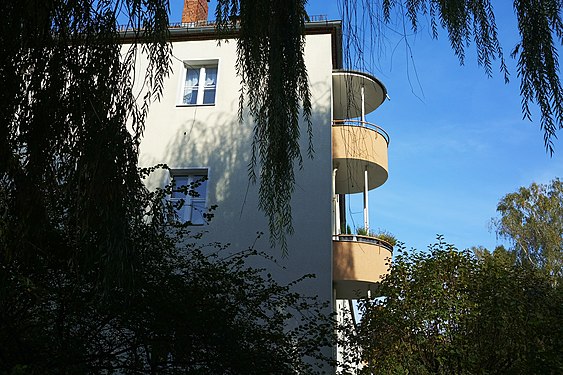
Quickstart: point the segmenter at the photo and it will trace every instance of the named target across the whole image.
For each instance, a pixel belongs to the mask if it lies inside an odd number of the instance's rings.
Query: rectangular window
[[[211,105],[215,104],[218,65],[217,61],[209,63],[184,62],[185,72],[183,83],[183,88],[181,104],[186,105]]]
[[[207,197],[208,169],[204,168],[201,169],[177,170],[171,170],[171,178],[172,190],[170,200],[174,205],[176,215],[175,219],[182,223],[190,223],[193,225],[202,225],[206,222],[204,214],[206,213],[207,209],[206,201]]]

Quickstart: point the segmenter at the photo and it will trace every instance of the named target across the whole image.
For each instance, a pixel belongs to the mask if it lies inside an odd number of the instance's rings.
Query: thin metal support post
[[[365,88],[363,84],[362,83],[361,90],[361,119],[362,123],[365,123]]]
[[[332,182],[333,204],[333,233],[334,235],[341,234],[340,223],[340,212],[339,197],[337,193],[336,195],[336,177],[337,169],[336,167],[333,171]]]
[[[364,210],[364,226],[365,230],[369,233],[369,214],[368,193],[368,170],[367,166],[366,166],[364,174],[364,190],[363,194]]]

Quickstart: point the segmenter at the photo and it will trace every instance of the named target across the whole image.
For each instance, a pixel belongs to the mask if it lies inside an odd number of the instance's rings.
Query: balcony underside
[[[375,126],[370,124],[372,128],[361,126],[338,125],[338,122],[332,127],[333,143],[333,167],[337,169],[336,178],[336,194],[349,194],[362,192],[364,189],[365,171],[368,170],[368,189],[370,190],[381,186],[388,179],[388,139],[383,131],[377,131]]]
[[[370,113],[379,107],[385,100],[387,93],[385,86],[376,78],[366,73],[354,71],[336,70],[333,74],[333,113],[334,119],[347,119],[361,117],[362,113],[362,86],[364,89],[364,114]]]
[[[387,274],[392,255],[392,247],[383,241],[369,237],[361,236],[342,236],[336,237],[340,239],[333,241],[333,281],[337,299],[355,299],[367,297],[369,289],[372,297],[376,296],[378,285],[382,277]],[[348,238],[353,240],[340,240]]]

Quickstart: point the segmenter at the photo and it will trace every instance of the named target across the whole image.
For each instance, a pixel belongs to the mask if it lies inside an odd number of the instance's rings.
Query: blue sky
[[[408,52],[403,38],[391,28],[386,30],[385,37],[374,49],[375,62],[367,67],[368,72],[376,76],[386,85],[390,99],[366,119],[381,126],[390,134],[389,159],[389,179],[384,185],[370,192],[370,224],[373,229],[382,228],[392,233],[409,248],[424,249],[434,241],[437,234],[443,234],[446,240],[461,249],[479,245],[492,249],[500,243],[489,229],[490,219],[496,215],[496,205],[501,197],[533,182],[546,183],[558,176],[563,176],[563,142],[555,140],[555,154],[551,158],[545,151],[538,115],[532,122],[522,119],[519,91],[519,82],[515,68],[515,61],[508,56],[518,40],[514,15],[510,2],[495,1],[499,34],[511,75],[511,83],[505,84],[496,64],[493,78],[487,78],[482,68],[477,66],[474,50],[468,49],[465,65],[461,66],[449,46],[446,34],[442,32],[438,40],[431,39],[424,20],[418,35],[409,35],[408,41],[410,48]],[[342,1],[311,0],[308,7],[309,15],[325,14],[330,19],[339,19],[338,4]],[[353,198],[348,220],[360,227],[363,221],[361,199],[359,195]],[[172,0],[171,5],[171,22],[179,21],[183,0]],[[210,13],[214,12],[214,0],[210,4]]]

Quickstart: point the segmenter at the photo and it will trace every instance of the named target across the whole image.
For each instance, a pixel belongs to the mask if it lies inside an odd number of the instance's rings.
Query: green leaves
[[[512,250],[521,264],[527,264],[544,271],[555,280],[563,276],[563,184],[558,178],[547,185],[534,183],[527,188],[522,187],[516,192],[508,194],[502,198],[497,207],[500,217],[492,221],[498,235],[508,240],[512,245]]]
[[[185,374],[317,374],[328,360],[321,350],[331,344],[333,325],[328,315],[328,304],[295,292],[295,284],[314,276],[308,275],[287,285],[278,284],[270,275],[248,265],[254,261],[268,262],[268,257],[252,248],[225,256],[228,247],[218,244],[196,245],[191,237],[181,237],[184,248],[179,245],[179,239],[166,235],[160,237],[148,229],[148,223],[135,232],[138,251],[138,268],[133,276],[135,289],[116,288],[101,296],[94,275],[77,275],[68,263],[38,265],[32,272],[14,263],[0,267],[0,373],[15,373],[19,370],[26,374],[94,373]]]
[[[0,95],[0,190],[7,193],[4,197],[6,225],[1,230],[0,258],[27,260],[43,256],[59,258],[74,265],[78,273],[99,271],[100,282],[122,283],[135,266],[135,244],[130,242],[133,222],[144,220],[137,199],[146,192],[137,171],[137,154],[149,102],[159,95],[163,80],[170,70],[170,47],[166,41],[168,29],[168,1],[158,0],[143,4],[132,0],[105,0],[90,2],[25,0],[3,4],[0,18],[0,81],[6,84]],[[145,97],[138,99],[133,87],[135,76],[135,57],[142,39],[148,66],[139,82],[145,89]],[[118,20],[141,29],[130,33],[131,48],[125,48],[117,31]]]
[[[495,252],[481,251],[478,259],[468,251],[459,251],[438,237],[438,243],[433,245],[425,252],[399,250],[392,264],[390,273],[381,283],[380,298],[360,301],[359,307],[362,319],[357,330],[351,334],[352,339],[351,352],[358,348],[362,363],[369,364],[362,371],[367,374],[412,373],[421,374],[454,374],[559,373],[563,368],[560,358],[562,332],[557,322],[563,312],[561,287],[553,287],[546,276],[533,269],[516,265],[513,258],[501,249]]]
[[[347,61],[355,68],[372,68],[385,43],[384,35],[386,26],[398,30],[405,40],[405,46],[410,50],[407,27],[410,22],[410,29],[416,33],[422,29],[421,23],[426,22],[434,38],[444,31],[448,36],[452,49],[462,65],[465,63],[466,49],[474,45],[477,52],[477,62],[489,77],[493,75],[493,62],[498,59],[498,67],[506,83],[511,73],[506,65],[496,23],[493,1],[487,0],[409,0],[403,1],[385,0],[380,3],[372,0],[364,0],[360,2],[344,0],[341,9],[344,21],[344,29],[348,29],[346,44],[354,51],[348,51]],[[559,67],[559,50],[563,42],[562,2],[555,0],[540,1],[530,0],[513,0],[513,6],[520,40],[512,50],[511,57],[517,60],[516,72],[520,82],[521,108],[524,118],[531,120],[537,107],[539,111],[539,124],[543,135],[546,151],[552,154],[555,148],[554,141],[557,137],[557,132],[563,128],[563,96]],[[375,44],[373,55],[366,58],[366,51],[371,48],[370,44]]]
[[[527,0],[515,0],[514,9],[518,19],[518,24],[521,40],[512,53],[512,57],[518,58],[518,74],[521,79],[520,89],[522,96],[522,107],[525,118],[531,119],[530,103],[536,103],[541,111],[540,125],[544,133],[544,140],[546,148],[552,155],[553,151],[553,140],[556,136],[556,130],[563,128],[563,94],[559,74],[558,47],[563,41],[563,23],[561,17],[561,3],[555,0],[551,0],[539,2]]]

